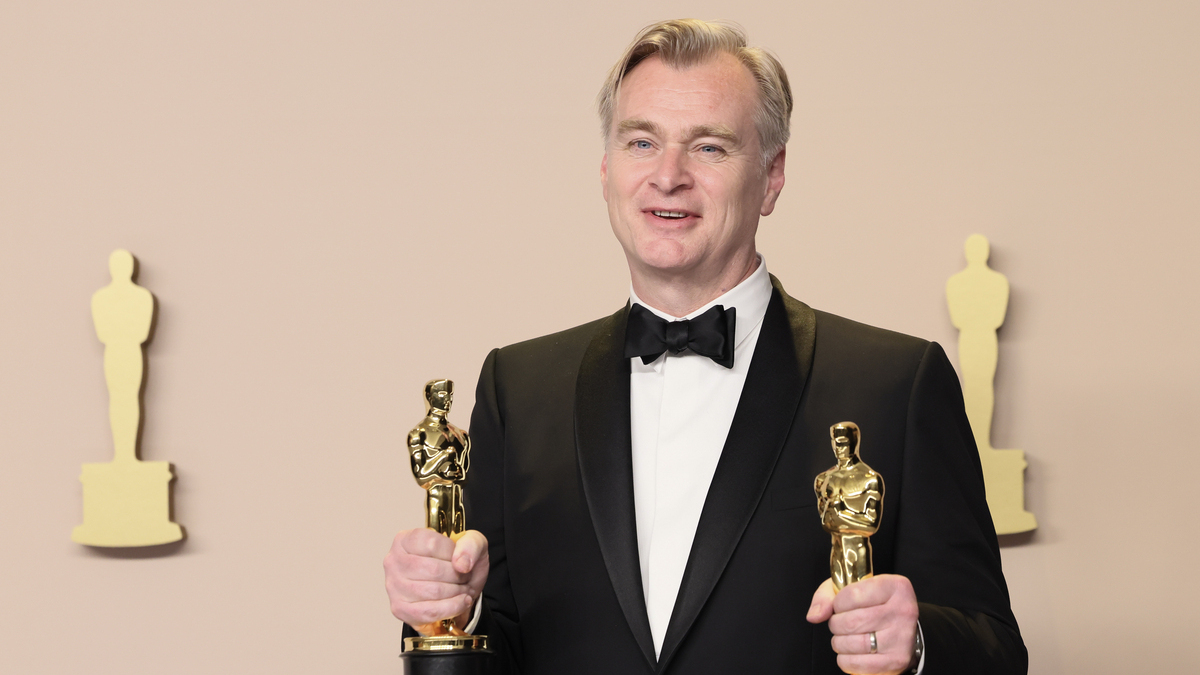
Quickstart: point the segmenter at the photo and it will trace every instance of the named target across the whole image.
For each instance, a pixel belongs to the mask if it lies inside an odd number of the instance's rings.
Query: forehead
[[[731,54],[723,53],[701,63],[682,69],[670,68],[658,55],[647,58],[628,73],[621,83],[613,123],[617,125],[629,119],[645,119],[672,128],[672,122],[680,126],[719,123],[739,129],[753,124],[753,114],[758,102],[757,85],[749,69]]]

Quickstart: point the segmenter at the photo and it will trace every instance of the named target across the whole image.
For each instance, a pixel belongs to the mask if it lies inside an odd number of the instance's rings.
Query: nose
[[[686,189],[692,186],[692,178],[690,174],[686,150],[682,148],[668,147],[659,155],[657,164],[651,176],[651,184],[661,192],[669,194],[681,189]]]

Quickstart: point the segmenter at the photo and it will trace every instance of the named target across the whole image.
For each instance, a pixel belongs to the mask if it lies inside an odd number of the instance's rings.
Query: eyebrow
[[[741,140],[737,134],[731,129],[723,125],[700,125],[690,129],[689,138],[693,139],[705,137],[710,137],[722,139],[736,145],[740,144]]]
[[[705,137],[710,137],[722,139],[736,145],[741,143],[740,137],[731,129],[723,125],[697,125],[688,130],[687,139],[695,139]],[[617,130],[618,134],[625,134],[632,131],[641,131],[660,136],[666,135],[659,125],[651,121],[643,119],[628,119],[618,123]]]
[[[625,134],[632,131],[641,131],[656,135],[663,136],[662,129],[656,123],[643,119],[628,119],[620,122],[617,128],[618,134]]]

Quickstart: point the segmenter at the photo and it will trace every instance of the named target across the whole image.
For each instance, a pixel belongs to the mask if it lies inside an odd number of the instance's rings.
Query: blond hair
[[[748,46],[745,33],[737,26],[692,19],[666,20],[649,25],[640,32],[610,71],[596,100],[606,144],[610,135],[620,85],[627,74],[642,61],[656,54],[669,66],[675,69],[684,69],[703,62],[722,53],[729,53],[745,65],[755,79],[758,87],[759,101],[753,116],[761,145],[763,165],[768,165],[785,145],[789,137],[790,116],[793,108],[793,100],[786,73],[777,58],[762,49]]]

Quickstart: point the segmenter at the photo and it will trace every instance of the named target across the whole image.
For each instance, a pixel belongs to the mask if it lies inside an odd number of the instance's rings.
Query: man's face
[[[731,55],[723,54],[685,70],[671,69],[655,55],[637,65],[623,80],[601,170],[602,186],[613,230],[626,253],[633,276],[680,277],[701,280],[715,279],[734,265],[746,264],[754,255],[754,237],[760,215],[769,215],[784,182],[782,151],[769,167],[762,166],[760,142],[753,117],[758,100],[757,86],[749,70]]]

